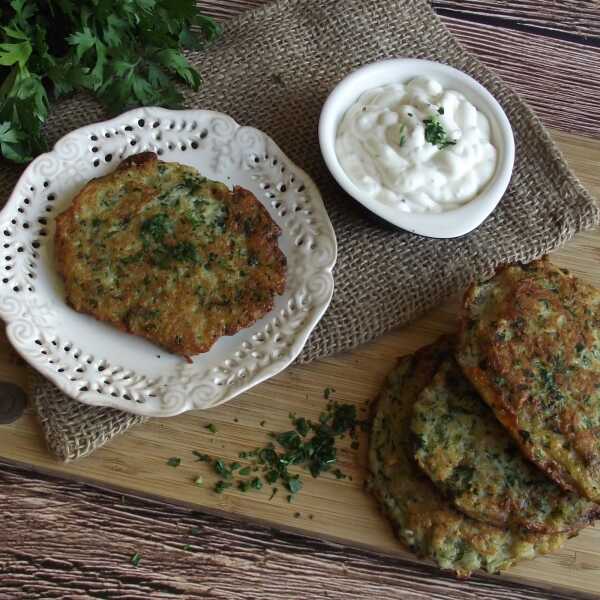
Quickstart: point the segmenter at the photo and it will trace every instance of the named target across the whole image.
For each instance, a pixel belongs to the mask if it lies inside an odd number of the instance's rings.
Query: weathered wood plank
[[[439,15],[516,28],[522,31],[559,36],[593,44],[600,44],[600,5],[597,0],[579,0],[566,2],[562,0],[515,0],[508,2],[501,0],[432,0],[432,5]]]
[[[534,0],[514,0],[510,2],[499,0],[431,0],[432,7],[442,16],[466,19],[472,21],[516,28],[527,32],[561,36],[593,44],[600,43],[600,8],[597,0],[579,0],[568,2],[557,0],[548,0],[541,2]],[[196,3],[208,14],[220,19],[227,19],[241,12],[266,3],[267,0],[200,0]]]
[[[279,532],[197,512],[183,508],[98,490],[83,484],[58,480],[5,465],[0,472],[0,502],[2,506],[2,552],[0,556],[0,597],[15,600],[28,598],[109,598],[113,599],[186,598],[206,597],[232,600],[324,598],[340,599],[361,598],[426,600],[437,599],[483,600],[570,599],[577,597],[571,592],[539,589],[508,583],[499,578],[475,577],[468,581],[459,581],[423,564],[418,566],[387,556],[351,549],[289,533]],[[130,562],[136,552],[141,557],[137,567]]]
[[[600,48],[550,38],[540,35],[534,35],[490,25],[470,23],[456,18],[445,17],[443,21],[460,42],[488,66],[497,72],[511,87],[525,98],[547,126],[591,136],[600,136]]]
[[[197,4],[205,13],[218,19],[224,20],[240,13],[246,10],[265,4],[267,0],[198,0]]]
[[[433,5],[438,8],[444,22],[460,42],[497,73],[528,101],[546,125],[568,132],[594,136],[600,136],[600,48],[588,45],[510,29],[508,25],[524,18],[528,23],[539,23],[540,34],[553,26],[567,30],[581,28],[589,34],[600,35],[600,3],[596,0],[587,0],[566,3],[549,1],[541,3],[530,0],[514,1],[510,3],[490,0],[436,0]],[[228,18],[241,11],[264,4],[267,0],[204,0],[198,3],[208,13],[220,18]],[[503,26],[465,20],[466,15],[476,15],[480,14],[506,14]]]

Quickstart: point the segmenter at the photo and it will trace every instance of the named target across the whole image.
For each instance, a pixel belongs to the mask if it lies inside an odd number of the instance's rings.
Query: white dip
[[[444,89],[437,81],[427,78],[416,78],[405,84],[391,84],[365,91],[343,117],[336,136],[336,153],[342,167],[350,178],[362,191],[373,199],[407,212],[441,212],[453,209],[472,200],[490,180],[495,170],[497,157],[496,150],[490,141],[490,126],[487,118],[458,92]]]

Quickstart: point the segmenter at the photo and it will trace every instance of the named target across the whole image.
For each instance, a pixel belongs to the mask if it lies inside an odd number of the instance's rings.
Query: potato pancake
[[[457,358],[465,374],[520,446],[527,457],[565,489],[578,492],[595,503],[600,501],[600,291],[551,264],[547,259],[525,265],[514,265],[503,268],[488,282],[473,286],[465,296]]]
[[[141,336],[189,360],[192,355],[208,351],[219,337],[232,334],[250,325],[271,310],[275,295],[284,293],[286,260],[278,245],[280,230],[254,195],[241,187],[229,190],[225,184],[205,179],[193,167],[159,161],[154,153],[143,153],[127,158],[113,173],[89,182],[74,200],[70,208],[57,217],[55,246],[58,269],[64,280],[67,300],[73,308],[130,333]]]
[[[421,392],[431,380],[449,349],[448,343],[443,341],[400,360],[389,376],[374,411],[369,451],[369,464],[371,472],[369,487],[394,525],[397,536],[412,550],[421,556],[435,560],[442,568],[451,570],[463,578],[479,568],[494,572],[504,569],[518,561],[554,551],[568,538],[568,534],[546,534],[506,530],[471,519],[452,508],[414,461],[410,427],[414,403]]]
[[[578,531],[600,516],[600,507],[576,494],[564,491],[522,456],[517,445],[463,374],[450,353],[442,363],[433,380],[422,392],[414,406],[411,426],[415,443],[415,460],[436,486],[458,510],[471,517],[497,526],[549,533]]]

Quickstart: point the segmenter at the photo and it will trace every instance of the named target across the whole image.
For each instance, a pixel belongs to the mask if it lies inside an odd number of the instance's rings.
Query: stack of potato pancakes
[[[544,260],[501,268],[491,280],[471,287],[466,294],[462,311],[460,332],[401,359],[388,378],[374,409],[369,454],[371,474],[369,486],[392,522],[399,538],[418,555],[435,560],[440,566],[464,577],[480,567],[492,573],[520,561],[553,551],[600,516],[600,440],[600,291]]]

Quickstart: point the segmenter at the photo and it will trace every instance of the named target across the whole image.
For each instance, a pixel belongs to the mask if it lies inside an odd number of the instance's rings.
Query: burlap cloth
[[[335,293],[330,309],[311,336],[299,359],[304,362],[357,346],[420,315],[472,280],[487,275],[501,262],[534,259],[568,241],[575,233],[598,224],[599,212],[591,198],[572,175],[538,119],[516,94],[455,41],[424,0],[283,0],[244,14],[226,24],[223,39],[207,52],[191,55],[206,80],[199,93],[187,92],[187,106],[224,111],[243,124],[255,126],[270,134],[292,160],[312,175],[320,189],[336,231],[340,252],[335,273]],[[317,138],[318,115],[328,93],[338,81],[358,66],[387,57],[416,57],[444,62],[467,72],[481,82],[500,101],[514,128],[517,150],[515,169],[510,189],[491,217],[476,231],[460,239],[444,240],[426,239],[379,225],[368,219],[336,185],[321,160]],[[84,456],[144,419],[111,409],[87,407],[63,396],[49,383],[36,377],[32,396],[50,448],[60,459],[69,460]],[[56,108],[47,129],[51,142],[72,129],[107,117],[91,98],[76,97]],[[2,165],[0,183],[6,196],[16,178],[15,169]]]

